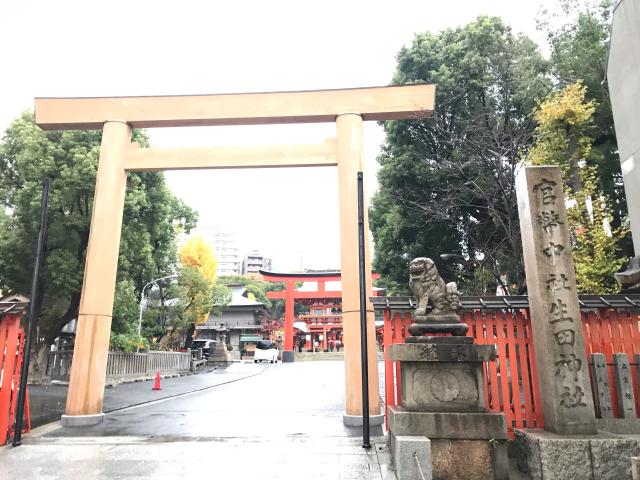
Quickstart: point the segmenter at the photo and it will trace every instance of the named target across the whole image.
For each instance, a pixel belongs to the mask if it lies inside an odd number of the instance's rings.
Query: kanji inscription
[[[543,205],[555,204],[556,197],[555,192],[556,183],[552,181],[543,178],[541,183],[534,185],[533,189],[534,193],[540,193]]]
[[[550,312],[553,317],[550,321],[551,324],[555,324],[561,322],[574,322],[573,318],[569,317],[567,314],[567,304],[562,301],[561,299],[557,299],[554,303],[551,304]]]
[[[546,233],[551,234],[554,232],[554,229],[565,223],[561,220],[559,214],[552,210],[550,211],[544,211],[539,213],[537,217],[538,222],[542,227]]]
[[[549,258],[553,258],[561,256],[565,248],[561,245],[554,244],[553,242],[549,242],[549,246],[548,247],[543,249],[543,253]]]
[[[558,275],[553,273],[548,276],[546,281],[547,285],[547,289],[553,292],[556,292],[564,290],[570,290],[571,286],[568,284],[568,280],[565,274],[562,273]]]

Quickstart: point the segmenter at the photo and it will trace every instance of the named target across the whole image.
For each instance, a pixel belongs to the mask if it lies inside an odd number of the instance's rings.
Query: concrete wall
[[[623,176],[633,237],[635,254],[640,256],[640,27],[640,0],[622,0],[614,11],[611,41],[607,70],[607,74]]]

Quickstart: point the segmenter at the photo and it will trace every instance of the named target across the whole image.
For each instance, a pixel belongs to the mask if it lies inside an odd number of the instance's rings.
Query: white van
[[[273,342],[269,340],[261,340],[256,343],[256,348],[254,354],[254,363],[265,361],[269,361],[271,363],[277,363],[279,352],[277,345]]]

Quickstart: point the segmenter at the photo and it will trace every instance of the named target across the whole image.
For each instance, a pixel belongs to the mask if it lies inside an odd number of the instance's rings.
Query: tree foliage
[[[585,100],[594,102],[592,126],[590,133],[592,151],[586,161],[595,168],[595,179],[598,189],[604,194],[611,209],[613,227],[619,227],[627,214],[627,208],[617,147],[611,103],[606,74],[606,65],[610,35],[612,0],[560,0],[554,9],[545,11],[539,19],[539,28],[547,33],[551,50],[551,71],[561,89],[580,80],[584,88]],[[619,242],[626,256],[633,254],[630,239]]]
[[[600,161],[603,157],[592,149],[597,129],[592,119],[597,107],[594,100],[586,100],[586,87],[580,82],[574,82],[547,99],[542,105],[536,116],[537,124],[535,143],[529,152],[528,160],[535,165],[559,165],[562,170],[567,197],[572,205],[568,212],[570,230],[573,238],[573,253],[578,289],[581,293],[601,294],[618,292],[619,287],[613,276],[626,261],[619,257],[619,240],[626,234],[623,228],[611,228],[611,208],[597,181],[597,168],[594,164],[593,154]]]
[[[29,292],[38,227],[42,182],[46,176],[52,179],[49,203],[48,229],[40,291],[41,295],[37,302],[40,335],[49,343],[57,337],[62,327],[77,315],[81,290],[101,137],[100,131],[44,131],[35,125],[32,113],[26,112],[7,129],[0,145],[0,201],[4,228],[0,229],[0,289],[25,294]],[[128,174],[119,257],[117,299],[125,301],[126,305],[115,305],[114,324],[116,333],[124,334],[131,329],[126,323],[137,324],[137,316],[133,312],[131,299],[136,297],[143,285],[151,279],[168,274],[175,268],[176,260],[175,238],[178,231],[194,228],[197,214],[173,195],[166,185],[162,173]],[[144,146],[149,143],[144,132],[134,131],[134,140]]]
[[[206,242],[202,236],[197,235],[189,238],[179,249],[180,263],[180,274],[178,283],[181,289],[179,297],[182,305],[181,320],[187,324],[201,325],[205,323],[214,304],[213,289],[216,276],[217,261],[213,254],[212,246]]]
[[[208,280],[201,270],[195,267],[182,265],[178,281],[178,285],[180,289],[178,297],[181,309],[180,317],[184,325],[188,325],[193,324],[200,325],[205,323],[213,306],[213,283]],[[181,330],[178,324],[174,323],[174,330]]]
[[[214,256],[212,246],[200,235],[191,236],[179,249],[180,261],[182,267],[191,267],[196,268],[212,285],[215,281],[218,261]]]
[[[284,314],[284,300],[270,300],[267,296],[267,292],[284,290],[284,283],[280,282],[266,282],[252,278],[238,275],[220,276],[219,282],[228,286],[243,286],[248,294],[255,300],[264,304],[270,319],[278,319]]]
[[[499,18],[479,17],[476,21],[459,28],[445,30],[437,34],[425,33],[416,35],[411,45],[400,50],[394,84],[437,83],[435,111],[430,119],[385,122],[386,141],[379,157],[379,191],[374,197],[370,211],[371,226],[376,246],[375,269],[387,277],[386,286],[399,293],[407,283],[407,264],[414,256],[428,256],[438,261],[439,254],[452,253],[465,257],[469,266],[479,257],[494,279],[507,272],[519,290],[524,286],[524,279],[515,191],[515,174],[532,140],[535,124],[531,112],[550,89],[546,63],[535,44],[527,37],[515,35]],[[464,268],[440,264],[445,276],[457,276],[465,293],[486,293],[470,291],[471,283],[465,284]]]
[[[177,282],[165,287],[161,286],[149,295],[150,306],[145,317],[145,337],[153,339],[157,343],[166,345],[171,344],[184,338],[187,347],[192,343],[196,326],[204,324],[211,313],[219,314],[231,299],[230,290],[224,285],[216,281],[217,260],[214,256],[211,245],[206,242],[203,237],[197,235],[189,238],[179,249],[180,266]]]
[[[137,320],[139,313],[139,304],[135,286],[131,280],[120,280],[116,285],[111,329],[110,346],[111,350],[130,352],[136,351],[137,348],[147,348],[148,344],[145,338],[138,335],[137,328]]]

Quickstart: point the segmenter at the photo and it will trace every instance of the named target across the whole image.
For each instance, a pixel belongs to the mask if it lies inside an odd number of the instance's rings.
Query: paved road
[[[23,478],[27,476],[38,478],[166,478],[197,475],[216,478],[287,479],[394,479],[393,473],[388,470],[389,458],[384,438],[374,438],[374,449],[367,451],[361,447],[360,429],[344,428],[342,421],[344,410],[344,367],[342,362],[306,362],[268,366],[248,364],[235,366],[245,374],[256,373],[252,377],[199,392],[107,414],[105,422],[98,426],[81,429],[50,428],[48,432],[25,438],[25,446],[0,450],[0,478]],[[372,435],[382,435],[381,430],[372,430]]]
[[[104,422],[97,426],[83,429],[61,428],[49,434],[48,437],[67,436],[144,436],[216,438],[255,437],[271,438],[293,436],[333,437],[360,436],[362,430],[345,427],[342,420],[344,409],[344,367],[342,362],[305,362],[299,363],[269,365],[266,369],[262,364],[241,364],[234,367],[234,373],[254,376],[197,393],[115,412],[107,415]],[[382,435],[383,431],[379,429],[372,433]]]
[[[204,389],[226,383],[233,382],[251,375],[259,374],[263,369],[267,368],[267,364],[263,364],[256,368],[247,369],[245,365],[233,364],[226,368],[212,368],[206,367],[197,374],[163,379],[161,391],[152,391],[153,380],[126,383],[106,388],[104,398],[103,412],[109,412],[134,405]],[[66,402],[67,386],[59,384],[50,384],[46,385],[29,385],[29,394],[32,426],[35,427],[58,420],[63,413]]]

